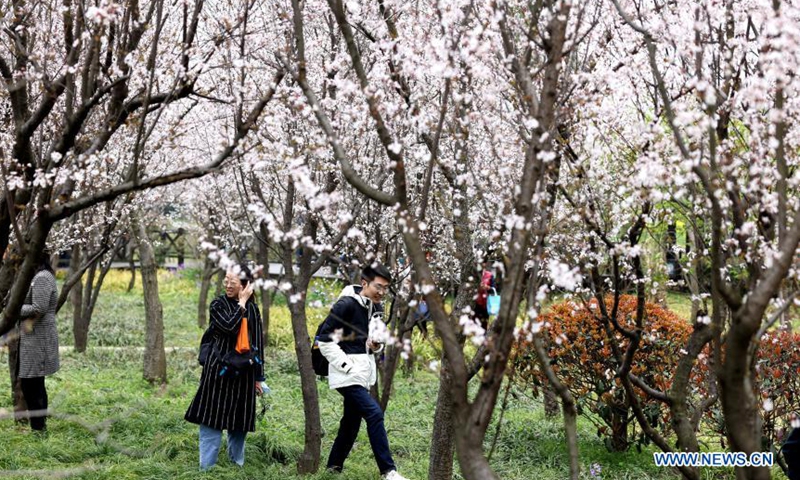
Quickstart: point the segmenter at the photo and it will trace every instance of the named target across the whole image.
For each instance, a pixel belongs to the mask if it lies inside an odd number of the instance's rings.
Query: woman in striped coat
[[[241,466],[244,462],[244,446],[246,434],[255,430],[256,394],[261,395],[261,383],[264,379],[263,366],[262,326],[259,309],[252,297],[253,289],[248,269],[242,268],[243,278],[233,270],[228,272],[225,279],[226,293],[212,301],[210,308],[210,323],[209,330],[214,347],[203,368],[199,388],[185,415],[185,420],[199,425],[200,468],[205,471],[216,463],[220,447],[222,431],[227,429],[228,435],[227,451],[231,461]],[[259,358],[250,368],[237,371],[225,366],[221,359],[235,349],[242,321],[246,321],[251,347]]]
[[[57,285],[51,264],[49,251],[45,250],[41,253],[37,270],[21,311],[19,326],[20,334],[20,354],[18,376],[21,382],[21,387],[29,412],[42,412],[31,414],[30,425],[33,430],[40,431],[46,430],[46,419],[44,413],[48,407],[48,398],[45,386],[45,377],[56,373],[59,368],[59,352],[58,335],[56,323]]]

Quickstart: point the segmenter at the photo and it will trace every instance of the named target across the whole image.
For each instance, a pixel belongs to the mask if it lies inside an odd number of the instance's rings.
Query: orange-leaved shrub
[[[762,338],[757,353],[756,369],[757,381],[762,400],[763,432],[765,443],[769,446],[780,445],[784,439],[790,426],[790,419],[800,413],[800,334],[794,334],[788,331],[782,330],[765,334]]]
[[[634,419],[619,379],[615,375],[619,366],[609,338],[611,334],[622,356],[630,341],[616,331],[610,322],[604,323],[596,299],[586,304],[570,301],[554,304],[538,320],[545,323],[548,352],[554,371],[575,397],[579,411],[592,419],[599,419],[598,434],[605,438],[608,449],[616,451],[625,450],[634,442],[640,445],[647,442],[641,433],[635,438],[629,438]],[[773,330],[763,336],[756,351],[754,392],[760,400],[760,412],[762,420],[762,443],[765,450],[778,449],[788,433],[791,419],[800,415],[800,335],[784,330]],[[692,325],[672,312],[654,303],[646,303],[642,337],[632,363],[631,372],[659,391],[666,392],[670,389],[677,364],[692,332]],[[523,338],[516,347],[512,364],[515,379],[537,393],[546,380],[530,343]],[[706,346],[694,366],[689,386],[690,403],[696,407],[702,399],[710,397],[710,346]],[[637,388],[636,392],[650,424],[668,434],[670,413],[667,407]],[[718,400],[704,411],[704,431],[719,435],[722,447],[726,445],[724,423],[721,405]],[[637,300],[633,295],[620,296],[617,318],[620,325],[629,331],[635,327]],[[607,312],[612,313],[613,297],[605,298]]]
[[[800,415],[800,334],[778,329],[766,333],[761,339],[756,352],[754,389],[759,402],[762,425],[762,444],[764,451],[779,450],[791,427],[791,419]],[[725,431],[721,404],[718,402],[705,412],[705,424],[708,429],[719,435],[724,445]]]
[[[630,439],[634,421],[628,400],[619,379],[615,375],[619,365],[611,343],[617,343],[621,357],[630,341],[615,330],[611,322],[604,323],[596,299],[586,304],[568,300],[551,306],[538,320],[544,322],[549,344],[548,352],[554,371],[570,390],[577,402],[579,413],[591,413],[590,418],[600,419],[603,423],[598,425],[598,435],[605,437],[607,447],[613,451],[626,450],[634,441],[639,447],[648,441],[643,435]],[[631,371],[652,387],[662,391],[669,390],[681,350],[685,347],[692,330],[688,322],[670,311],[654,303],[646,303],[642,337],[632,363]],[[546,379],[539,366],[533,346],[522,338],[517,347],[513,363],[516,379],[523,382],[536,393]],[[649,422],[662,430],[669,428],[669,411],[664,405],[636,389]],[[617,322],[627,330],[635,329],[637,297],[623,294],[620,298],[617,314]],[[613,296],[605,299],[607,311],[611,314],[613,306]]]

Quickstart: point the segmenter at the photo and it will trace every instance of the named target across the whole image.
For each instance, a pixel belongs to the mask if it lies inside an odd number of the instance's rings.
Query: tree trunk
[[[166,360],[164,341],[163,312],[158,292],[157,266],[152,247],[147,237],[145,229],[138,219],[134,219],[133,228],[140,254],[140,269],[143,287],[146,325],[143,375],[146,380],[152,383],[167,383]]]
[[[82,280],[79,280],[77,284],[70,290],[69,295],[73,310],[73,327],[74,347],[75,351],[80,353],[85,352],[88,344],[88,340],[89,322],[84,318],[83,311],[83,289]],[[78,243],[72,246],[69,272],[68,276],[71,276],[81,268],[82,258],[82,249]]]
[[[201,274],[201,281],[198,304],[198,328],[206,328],[207,324],[207,311],[209,307],[208,296],[212,278],[216,270],[215,265],[207,257],[204,263],[204,268]]]
[[[428,480],[451,480],[453,476],[453,463],[455,451],[454,424],[452,405],[449,362],[443,358],[440,373],[440,379],[430,447],[428,476]]]
[[[680,359],[673,378],[672,386],[668,394],[670,401],[671,424],[677,438],[677,450],[684,452],[698,452],[699,448],[693,418],[688,399],[690,378],[693,367],[700,352],[712,339],[711,329],[697,323],[686,347],[687,353]],[[684,474],[684,478],[693,479],[700,479],[699,469],[691,468],[691,475]],[[695,408],[701,409],[704,402],[700,402]]]
[[[610,443],[610,450],[613,452],[626,452],[629,446],[628,433],[629,420],[628,409],[617,405],[612,405],[611,424],[612,435]],[[624,413],[621,409],[624,408]],[[620,408],[619,412],[616,410]]]
[[[385,413],[391,396],[394,378],[399,364],[400,354],[402,350],[402,344],[395,344],[397,345],[388,346],[384,349],[385,353],[383,363],[379,373],[381,373],[379,381],[381,388],[378,401],[381,408]]]
[[[93,316],[93,312],[96,306],[100,291],[108,272],[110,270],[113,257],[109,256],[105,263],[100,266],[100,276],[89,291],[89,297],[84,309],[84,315],[87,319],[87,322],[91,322]]]
[[[378,401],[381,408],[385,413],[391,396],[394,378],[399,364],[400,354],[403,350],[403,341],[385,347],[383,360],[378,371],[379,375],[379,381],[376,385],[380,384],[381,387],[379,392]],[[413,317],[408,306],[408,299],[398,295],[392,302],[388,324],[393,337],[398,337],[398,332],[403,332],[402,336],[414,326],[411,323]]]
[[[128,260],[129,266],[131,273],[131,277],[128,286],[127,291],[130,292],[132,291],[135,285],[136,275],[136,268],[135,264],[134,259],[135,248],[129,245],[127,249],[128,255]]]
[[[413,348],[413,343],[409,343],[411,348],[408,355],[403,363],[403,371],[404,375],[408,376],[412,375],[414,370],[415,356]],[[406,340],[411,340],[413,332],[413,328],[403,334],[401,340],[401,344],[404,344]]]
[[[85,331],[87,336],[91,319],[89,312],[97,268],[96,264],[92,264],[85,273],[85,279],[83,283],[75,286],[82,290],[81,296],[82,304],[80,310],[81,318],[79,319],[81,326]]]
[[[267,229],[267,223],[262,221],[260,224],[260,230],[262,241],[258,241],[257,257],[258,263],[264,267],[262,278],[269,279],[269,244],[270,238]],[[268,348],[269,342],[270,308],[272,298],[270,292],[266,289],[262,289],[261,293],[262,309],[261,309],[263,325],[263,346],[265,355]]]
[[[319,469],[322,432],[319,407],[319,398],[316,381],[316,377],[311,362],[311,347],[308,333],[305,306],[305,293],[308,289],[306,281],[306,289],[301,292],[302,296],[297,302],[289,304],[292,320],[292,326],[295,343],[295,350],[299,366],[305,423],[304,449],[297,462],[297,470],[299,474],[315,473]]]
[[[569,458],[570,480],[578,480],[580,476],[579,451],[577,436],[577,410],[574,398],[569,390],[557,376],[549,363],[549,359],[542,336],[538,335],[534,339],[534,346],[540,365],[548,380],[547,388],[551,394],[560,398],[562,403],[565,432],[565,437],[567,445]],[[535,295],[532,288],[529,299]],[[537,285],[537,282],[533,282],[532,285]]]
[[[263,332],[263,346],[265,356],[269,346],[268,344],[269,340],[269,334],[270,316],[272,297],[272,293],[266,289],[262,289],[261,292],[262,312]]]
[[[451,479],[453,475],[453,463],[456,446],[455,412],[453,410],[453,382],[450,362],[445,354],[441,360],[439,389],[436,406],[429,459],[429,480],[438,480]],[[473,295],[477,290],[477,282],[470,282],[470,276],[475,275],[474,268],[474,259],[471,255],[460,258],[462,285],[454,301],[453,311],[456,312],[473,303]],[[457,234],[459,250],[463,252],[472,252],[463,242],[470,237],[465,234]],[[465,338],[459,331],[457,338],[462,350]],[[479,456],[483,457],[484,452],[480,451]],[[460,462],[463,473],[464,463]]]
[[[14,406],[15,418],[19,421],[24,422],[25,420],[19,417],[18,414],[28,410],[21,388],[21,383],[18,377],[18,369],[20,348],[19,350],[20,343],[18,338],[8,342],[9,366],[10,377],[12,388],[12,403]],[[16,329],[12,334],[12,335],[16,333]]]
[[[559,397],[554,387],[549,380],[545,378],[542,385],[544,400],[544,407],[546,418],[556,418],[560,413],[561,409],[559,403]],[[526,296],[531,305],[535,300],[535,293],[538,288],[538,283],[537,279],[533,278],[536,275],[531,275],[531,280],[529,283],[531,293]],[[548,348],[549,337],[543,337],[542,339],[545,356]],[[539,363],[543,363],[541,357]],[[538,273],[538,268],[536,270]]]
[[[8,344],[9,368],[11,391],[11,397],[15,412],[27,411],[27,405],[22,394],[21,385],[17,375],[19,358],[19,338],[12,338],[19,335],[16,327],[9,335],[10,340]],[[13,283],[13,279],[16,277],[20,263],[20,259],[16,253],[16,249],[13,247],[7,251],[9,254],[7,259],[3,263],[0,269],[0,299],[5,299]]]
[[[454,453],[456,446],[455,421],[453,409],[453,381],[450,361],[445,353],[441,359],[440,381],[434,420],[434,428],[429,459],[429,479],[443,480],[452,478]],[[460,221],[454,223],[453,237],[456,243],[456,256],[459,266],[460,286],[454,300],[452,312],[459,312],[465,307],[474,305],[474,295],[480,282],[480,277],[475,270],[475,260],[471,244],[472,232],[468,227],[469,205],[467,199],[466,190],[462,188],[463,195],[454,201],[454,207],[461,210]],[[463,353],[464,338],[459,329],[457,336],[459,347]],[[451,313],[450,324],[457,325],[457,316]],[[460,462],[463,472],[465,463]],[[478,454],[485,459],[481,450]],[[467,161],[462,155],[461,161]],[[470,382],[468,377],[464,383]]]
[[[545,414],[547,418],[554,418],[558,416],[560,412],[558,396],[554,391],[552,387],[549,382],[543,385],[544,395],[544,406]]]
[[[723,374],[720,379],[722,406],[731,451],[749,454],[761,451],[761,420],[758,400],[754,394],[752,364],[752,358],[749,352],[752,333],[742,328],[733,327],[728,335],[723,366]],[[746,467],[748,468],[736,468],[736,479],[765,480],[771,478],[769,468]],[[738,322],[734,319],[734,326]]]
[[[565,435],[567,442],[570,459],[570,480],[578,480],[580,471],[579,460],[579,455],[577,435],[577,409],[574,401],[570,400],[562,396],[563,413],[565,428]]]
[[[470,480],[499,480],[499,478],[490,466],[482,448],[485,432],[475,428],[467,428],[467,418],[456,419],[459,434],[455,436],[460,467],[464,478]],[[469,417],[469,415],[463,413],[457,416]]]

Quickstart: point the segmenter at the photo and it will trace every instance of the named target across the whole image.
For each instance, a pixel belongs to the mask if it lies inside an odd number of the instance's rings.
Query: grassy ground
[[[71,353],[64,354],[62,372],[48,380],[52,407],[61,414],[75,417],[50,419],[47,439],[31,434],[24,428],[6,420],[0,426],[4,446],[0,451],[0,468],[6,476],[9,470],[58,470],[84,467],[89,469],[75,477],[85,479],[131,479],[252,478],[279,479],[296,478],[292,462],[302,447],[302,413],[295,361],[291,355],[283,352],[270,356],[267,366],[268,381],[274,393],[268,398],[269,409],[258,424],[258,431],[248,437],[245,469],[231,465],[222,454],[219,466],[203,476],[197,472],[197,427],[183,421],[182,416],[195,390],[199,372],[193,352],[174,352],[168,357],[170,383],[164,388],[150,386],[140,378],[140,355],[116,351],[95,350],[83,355]],[[507,412],[493,463],[503,479],[560,479],[565,477],[566,456],[560,422],[545,418],[536,402],[521,399]],[[417,372],[413,378],[398,378],[396,395],[387,413],[387,427],[396,461],[406,476],[425,479],[433,406],[437,383],[433,373]],[[668,472],[654,468],[650,455],[633,452],[611,455],[593,434],[591,425],[581,424],[581,443],[584,466],[599,462],[604,467],[603,478],[652,479],[673,478]],[[363,431],[341,480],[378,479],[366,436]],[[321,408],[326,435],[323,439],[324,456],[330,447],[340,414],[340,398],[333,392],[321,387]],[[97,443],[97,434],[89,431],[87,426],[95,427],[112,418],[106,443]],[[16,478],[42,478],[43,474],[21,475]],[[334,477],[322,473],[309,478],[326,479]],[[7,392],[8,384],[4,377],[0,388]],[[119,453],[122,448],[135,456]],[[3,407],[10,407],[4,397]]]
[[[691,316],[691,307],[692,305],[690,295],[686,293],[672,292],[668,292],[666,302],[669,309],[688,321]]]
[[[183,421],[183,415],[196,389],[200,372],[193,349],[168,353],[169,383],[163,387],[154,387],[141,380],[141,352],[123,349],[90,349],[94,346],[140,346],[143,338],[143,307],[140,290],[126,293],[127,276],[114,273],[101,297],[93,321],[89,352],[81,355],[70,351],[62,355],[62,371],[47,380],[51,406],[60,416],[49,421],[49,435],[43,438],[8,420],[0,420],[0,477],[23,478],[48,478],[58,471],[75,473],[74,479],[290,479],[295,478],[357,480],[378,479],[364,428],[342,476],[321,473],[307,477],[297,477],[293,461],[302,449],[303,417],[296,361],[293,354],[287,308],[279,306],[272,311],[271,324],[274,343],[266,363],[267,381],[274,392],[266,398],[267,411],[258,423],[258,431],[248,437],[245,468],[235,467],[221,454],[219,465],[204,475],[197,470],[197,427]],[[492,463],[501,478],[551,480],[567,478],[567,459],[560,419],[546,418],[539,402],[519,391],[506,413]],[[426,479],[432,418],[438,380],[434,373],[419,369],[411,377],[398,376],[386,419],[391,446],[402,474],[414,479]],[[653,466],[652,450],[609,453],[590,422],[580,418],[579,437],[584,478],[621,479],[676,479],[675,472]],[[202,332],[196,325],[196,287],[190,275],[161,273],[161,300],[164,305],[166,345],[196,347]],[[324,462],[337,428],[341,408],[340,397],[320,382]],[[67,310],[59,315],[61,339],[64,345],[71,344],[70,314]],[[704,479],[730,478],[730,469],[705,470]],[[314,328],[325,313],[324,307],[310,310],[310,328]],[[8,394],[0,394],[0,411],[11,408]],[[588,470],[593,463],[602,466],[601,477],[591,477]],[[9,392],[8,375],[0,375],[0,392]],[[317,286],[319,297],[327,295],[325,285]],[[0,350],[0,363],[6,363],[6,354]]]

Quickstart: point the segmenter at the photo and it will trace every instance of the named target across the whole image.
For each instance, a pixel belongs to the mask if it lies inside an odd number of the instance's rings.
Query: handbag
[[[492,294],[487,297],[487,310],[489,315],[498,315],[500,308],[500,303],[501,297],[497,294],[496,289],[492,288]]]
[[[248,332],[248,325],[247,318],[243,316],[237,338],[237,341],[235,349],[238,353],[242,354],[250,351],[250,342]]]
[[[243,372],[262,362],[258,355],[257,348],[251,348],[248,332],[248,326],[247,318],[243,317],[237,337],[236,345],[234,349],[227,352],[222,356],[221,361],[223,367],[220,371],[220,375],[225,375],[230,369],[237,375],[241,372]]]
[[[220,372],[220,375],[223,375],[230,369],[237,373],[251,368],[255,365],[260,363],[260,359],[254,349],[245,353],[239,353],[232,349],[222,356],[221,361],[223,368]]]

